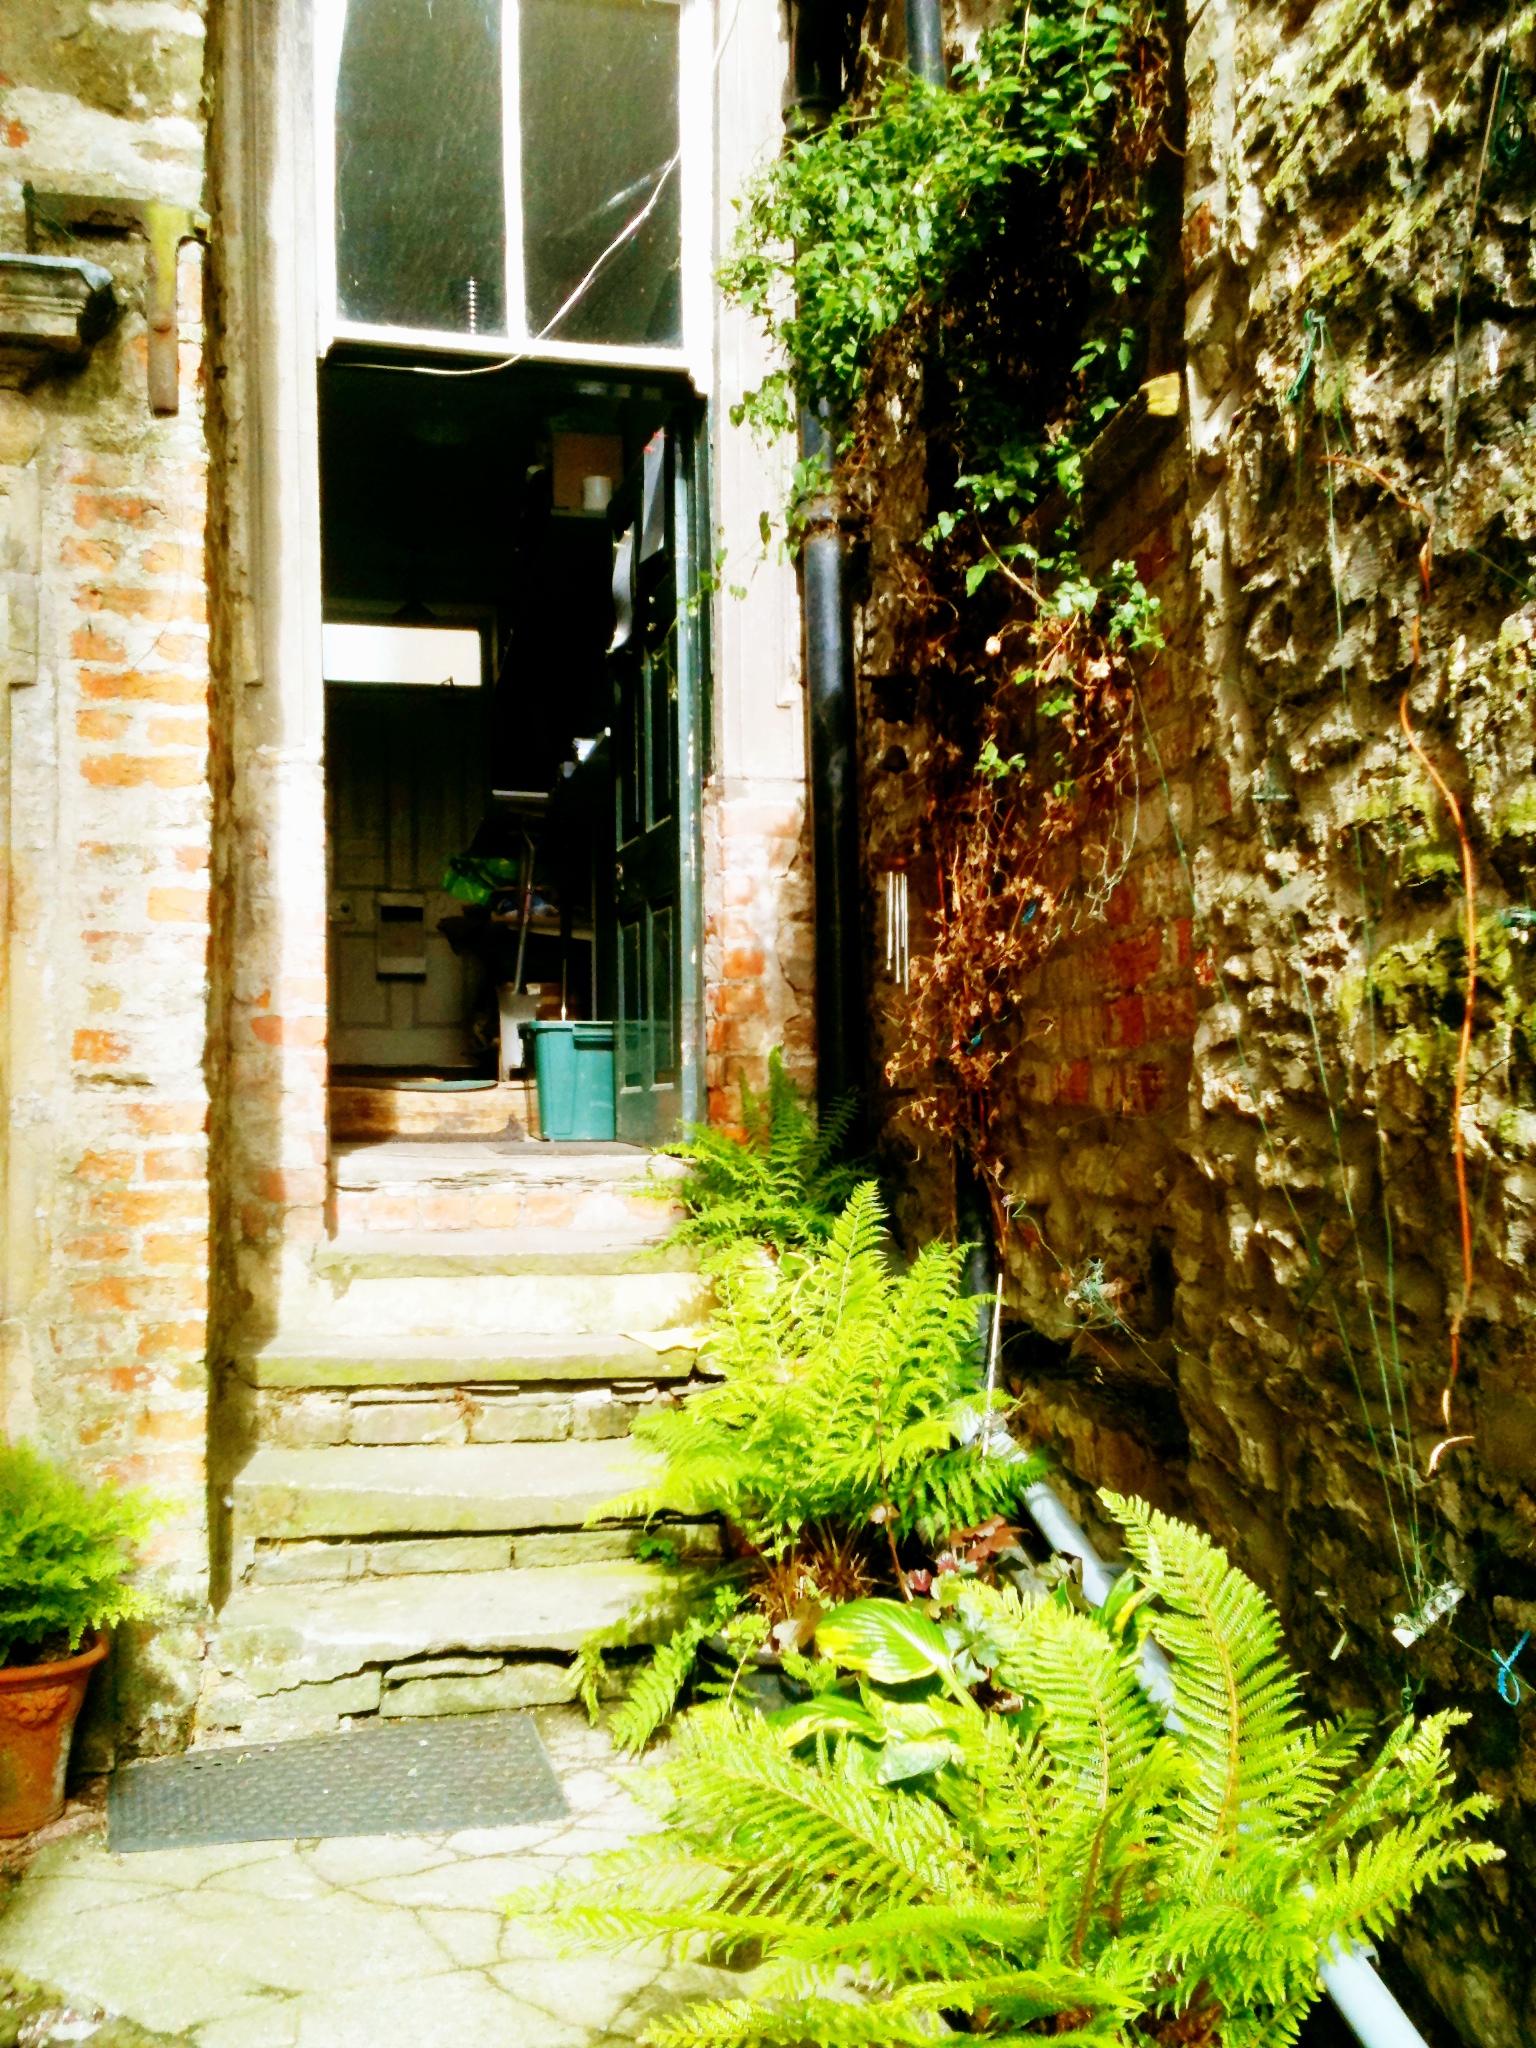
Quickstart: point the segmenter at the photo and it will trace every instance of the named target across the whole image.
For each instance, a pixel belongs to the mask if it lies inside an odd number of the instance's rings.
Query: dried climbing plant
[[[931,949],[889,1078],[913,1089],[916,1117],[942,1136],[962,1138],[995,1186],[1004,1169],[994,1137],[998,1073],[1022,1044],[1017,1021],[1028,979],[1049,953],[1086,920],[1102,917],[1129,858],[1135,827],[1138,770],[1134,729],[1134,661],[1156,643],[1156,609],[1127,565],[1118,563],[1101,587],[1036,559],[1031,574],[1003,565],[1022,602],[987,644],[994,662],[1007,661],[1007,676],[982,701],[979,753],[951,738],[940,742],[930,775],[927,830],[938,876]]]

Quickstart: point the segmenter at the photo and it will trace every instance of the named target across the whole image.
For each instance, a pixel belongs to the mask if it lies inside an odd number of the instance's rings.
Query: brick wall
[[[706,879],[706,1072],[710,1121],[734,1128],[740,1116],[740,1081],[757,1091],[765,1086],[769,1052],[782,1049],[787,1068],[804,1090],[814,1089],[814,947],[808,829],[803,790],[739,789],[727,795],[717,779],[707,788],[705,809]]]
[[[150,1748],[176,1741],[186,1715],[207,1581],[205,1458],[209,1221],[206,1054],[209,920],[208,653],[198,248],[185,247],[179,267],[181,412],[158,420],[147,411],[142,241],[132,235],[84,240],[76,251],[110,268],[123,314],[82,372],[0,395],[0,557],[11,622],[6,674],[9,915],[5,937],[5,1427],[84,1469],[146,1485],[173,1505],[154,1554],[186,1624],[169,1626],[157,1644],[124,1639],[118,1706],[130,1742]],[[202,179],[202,20],[196,8],[157,9],[154,24],[110,21],[59,2],[7,10],[0,26],[0,249],[26,248],[21,186],[199,204]]]

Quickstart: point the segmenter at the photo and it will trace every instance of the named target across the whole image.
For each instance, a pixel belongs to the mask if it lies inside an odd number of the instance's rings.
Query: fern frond
[[[1038,1702],[1043,1718],[1040,1737],[1057,1771],[1072,1771],[1085,1803],[1094,1813],[1102,1813],[1151,1749],[1160,1732],[1156,1714],[1138,1682],[1136,1657],[1094,1620],[1051,1603],[1031,1612],[1028,1625],[995,1667],[998,1681]]]
[[[876,1506],[885,1507],[898,1542],[917,1529],[934,1541],[1014,1508],[1036,1468],[982,1454],[973,1423],[981,1391],[974,1342],[974,1307],[961,1293],[960,1257],[951,1245],[930,1246],[899,1274],[887,1259],[885,1214],[874,1182],[856,1187],[818,1247],[738,1260],[720,1271],[710,1348],[715,1377],[678,1408],[658,1408],[636,1420],[635,1440],[655,1457],[655,1479],[599,1510],[600,1515],[721,1514],[770,1558],[783,1554],[814,1524],[862,1531]]]
[[[610,1640],[613,1632],[607,1628],[589,1632],[579,1644],[574,1662],[577,1684],[577,1697],[587,1713],[589,1725],[595,1726],[600,1716],[601,1704],[601,1689],[606,1677],[605,1650],[613,1646]]]
[[[1312,1900],[1312,1929],[1320,1947],[1338,1939],[1377,1938],[1386,1933],[1400,1912],[1422,1888],[1462,1869],[1501,1860],[1503,1852],[1491,1843],[1470,1841],[1452,1831],[1489,1810],[1492,1802],[1480,1797],[1455,1804],[1443,1803],[1430,1812],[1403,1820],[1389,1832],[1365,1841],[1352,1859],[1341,1849],[1334,1861],[1331,1881],[1318,1886]]]
[[[1243,1838],[1279,1832],[1318,1807],[1329,1772],[1312,1737],[1298,1737],[1301,1715],[1297,1682],[1283,1655],[1280,1617],[1262,1592],[1203,1534],[1144,1505],[1106,1492],[1101,1497],[1126,1531],[1126,1545],[1159,1606],[1153,1632],[1173,1661],[1174,1708],[1183,1747],[1196,1766],[1196,1779],[1186,1803],[1182,1830],[1191,1849],[1203,1844],[1211,1856],[1231,1855]]]
[[[818,2048],[927,2048],[950,2031],[934,2016],[900,2013],[883,2004],[868,2004],[848,1994],[804,1998],[775,2003],[751,1999],[700,2001],[651,2023],[641,2039],[657,2048],[793,2048],[814,2042]]]
[[[854,1910],[866,1901],[965,1900],[972,1895],[977,1875],[967,1844],[934,1802],[895,1796],[859,1771],[850,1757],[834,1756],[824,1768],[810,1768],[786,1754],[776,1734],[756,1716],[722,1705],[698,1710],[685,1721],[666,1774],[687,1821],[687,1839],[697,1853],[717,1856],[728,1875],[718,1902],[733,1912],[755,1911],[770,1903],[777,1913],[808,1912],[821,1918]]]
[[[700,1646],[738,1610],[745,1595],[739,1587],[728,1583],[716,1587],[708,1601],[656,1649],[649,1664],[634,1679],[621,1706],[610,1721],[610,1738],[621,1753],[639,1754],[671,1714],[695,1666]]]
[[[684,1140],[663,1149],[690,1164],[693,1172],[680,1184],[646,1185],[642,1191],[680,1200],[687,1213],[670,1238],[718,1251],[746,1238],[782,1251],[813,1245],[826,1238],[861,1176],[857,1163],[843,1158],[856,1110],[851,1097],[820,1119],[814,1104],[801,1097],[783,1067],[781,1052],[770,1053],[768,1089],[760,1098],[741,1080],[743,1139],[704,1124],[690,1127]]]

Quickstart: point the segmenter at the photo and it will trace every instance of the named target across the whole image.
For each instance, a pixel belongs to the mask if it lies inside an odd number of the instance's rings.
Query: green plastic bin
[[[611,1022],[542,1020],[522,1024],[522,1032],[533,1040],[541,1136],[553,1140],[614,1140],[615,1134],[614,1029]]]

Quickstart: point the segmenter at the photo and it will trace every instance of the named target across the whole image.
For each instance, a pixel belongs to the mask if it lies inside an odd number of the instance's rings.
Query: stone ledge
[[[694,1367],[697,1343],[677,1340],[689,1332],[654,1331],[660,1350],[625,1332],[496,1336],[481,1334],[359,1338],[301,1334],[275,1338],[261,1350],[236,1360],[236,1369],[248,1384],[262,1388],[363,1388],[497,1385],[599,1379],[655,1380],[688,1378]]]
[[[116,316],[117,306],[111,274],[101,266],[80,258],[31,254],[0,253],[0,387],[26,389],[53,370],[75,367],[84,362]]]
[[[248,1460],[232,1484],[237,1549],[243,1538],[441,1536],[580,1527],[610,1501],[643,1486],[655,1475],[655,1463],[622,1440],[573,1441],[451,1446],[343,1446],[292,1450],[263,1445]]]

